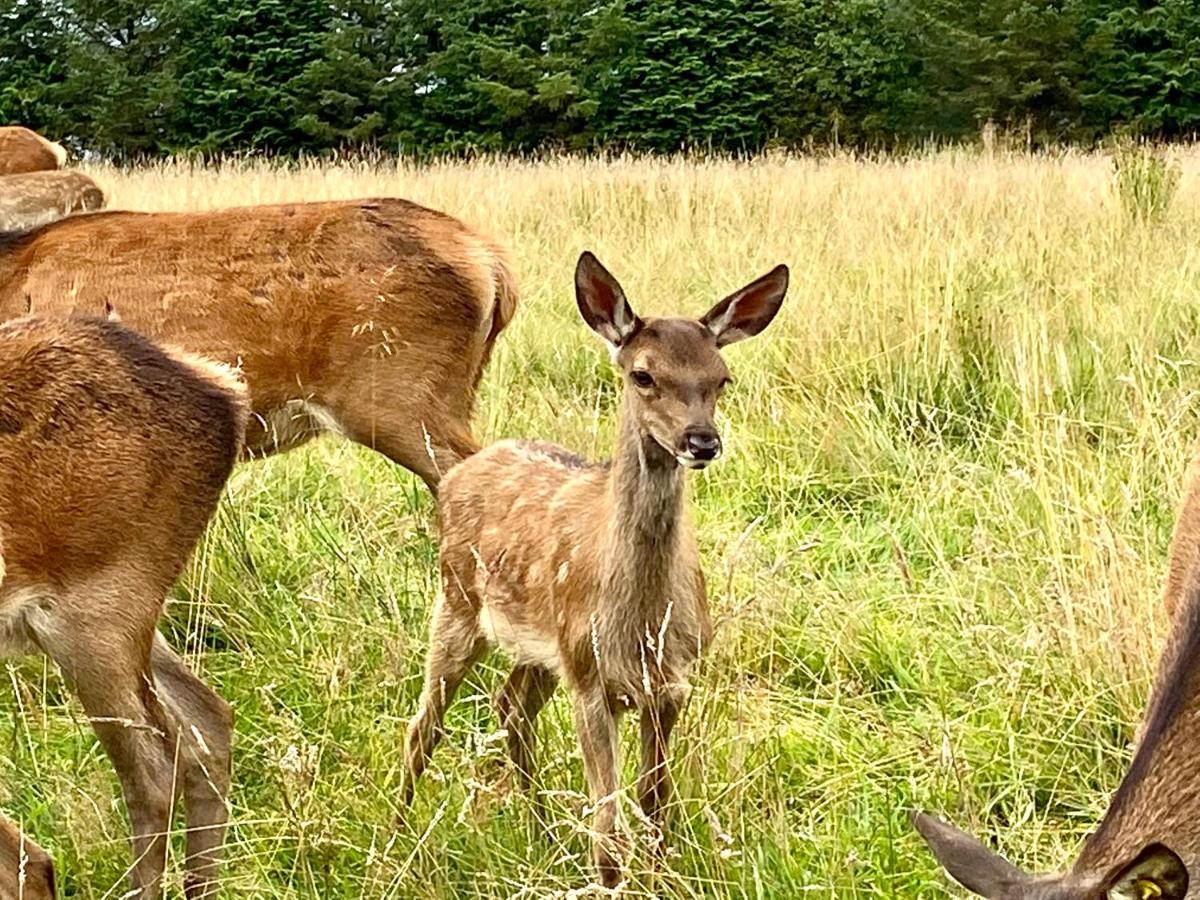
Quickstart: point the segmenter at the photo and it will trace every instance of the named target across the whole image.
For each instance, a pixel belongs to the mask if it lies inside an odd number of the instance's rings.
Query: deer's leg
[[[188,898],[207,898],[216,895],[219,861],[228,815],[228,800],[231,778],[232,711],[228,704],[198,678],[169,646],[161,634],[156,634],[151,654],[151,662],[158,692],[173,722],[179,744],[186,804],[187,838],[187,873],[185,887]]]
[[[18,825],[0,813],[0,897],[24,900],[52,900],[56,897],[54,868],[50,856],[28,836]]]
[[[132,896],[144,900],[156,900],[161,896],[172,807],[176,791],[174,746],[167,717],[154,692],[149,663],[150,634],[132,636],[120,630],[121,622],[93,622],[55,625],[37,632],[38,641],[72,682],[93,727],[114,766],[121,782],[131,826],[134,860],[130,873]]]
[[[476,617],[464,602],[447,603],[444,597],[434,609],[424,684],[417,713],[410,722],[406,737],[404,778],[401,789],[401,803],[406,806],[411,802],[416,779],[422,774],[433,752],[443,735],[443,720],[445,712],[466,675],[487,647],[479,631]]]
[[[134,860],[130,871],[131,897],[153,900],[161,897],[172,808],[177,789],[175,747],[169,720],[156,694],[150,664],[150,651],[166,588],[160,584],[131,584],[131,579],[139,570],[135,565],[115,564],[84,583],[69,586],[50,602],[29,610],[24,620],[36,644],[59,665],[74,688],[120,779],[131,825]]]
[[[357,384],[330,393],[329,408],[342,431],[351,439],[375,450],[421,477],[434,494],[443,475],[455,464],[478,450],[479,446],[471,433],[468,421],[446,410],[440,398],[419,399],[421,394],[406,393],[402,381],[400,387],[378,392],[364,390]]]
[[[79,683],[79,696],[96,732],[114,765],[122,785],[131,824],[134,861],[130,874],[135,897],[148,900],[160,897],[167,850],[167,838],[173,801],[176,792],[175,761],[165,714],[152,692],[148,667],[136,673],[108,670],[101,666],[92,666],[85,683]]]
[[[522,788],[526,790],[530,788],[533,775],[533,751],[536,740],[536,718],[556,690],[557,678],[551,671],[539,666],[518,665],[513,670],[497,695],[495,704],[501,725],[507,732],[509,755]]]
[[[645,814],[661,831],[665,832],[665,807],[671,798],[673,785],[669,769],[669,742],[686,695],[686,687],[667,687],[663,692],[651,698],[640,712],[641,766],[638,784],[639,802]]]
[[[588,690],[576,692],[574,700],[575,719],[592,803],[595,807],[594,822],[594,856],[603,886],[615,887],[622,881],[622,867],[627,851],[627,842],[621,829],[618,787],[619,753],[617,737],[617,721],[601,688],[597,686]]]

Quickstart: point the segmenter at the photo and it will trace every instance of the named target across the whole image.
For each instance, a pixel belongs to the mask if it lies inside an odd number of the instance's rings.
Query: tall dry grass
[[[696,519],[720,628],[680,734],[673,850],[661,874],[635,860],[633,892],[658,896],[941,896],[949,889],[905,821],[913,806],[943,809],[1033,869],[1065,864],[1121,777],[1164,626],[1156,601],[1180,477],[1197,429],[1200,153],[1175,153],[1181,178],[1160,215],[1131,217],[1116,189],[1111,158],[1084,153],[1045,157],[951,151],[898,160],[769,157],[751,162],[631,159],[277,167],[251,163],[90,171],[120,208],[162,210],[396,194],[448,211],[510,243],[523,286],[523,304],[487,375],[477,422],[483,437],[540,436],[598,456],[611,447],[617,388],[603,353],[578,319],[569,285],[578,251],[590,247],[619,276],[639,311],[699,313],[716,299],[782,260],[793,268],[792,294],[769,332],[728,352],[737,381],[723,407],[730,456],[692,481]],[[413,478],[361,449],[331,440],[240,471],[171,611],[170,638],[237,708],[236,785],[226,891],[249,897],[582,896],[589,892],[582,771],[564,699],[557,699],[541,721],[549,821],[508,789],[487,697],[504,666],[498,658],[471,682],[405,827],[395,825],[400,739],[417,694],[435,552],[430,503]],[[10,668],[13,702],[1,802],[55,852],[73,897],[120,896],[125,830],[114,780],[79,712],[45,667]]]

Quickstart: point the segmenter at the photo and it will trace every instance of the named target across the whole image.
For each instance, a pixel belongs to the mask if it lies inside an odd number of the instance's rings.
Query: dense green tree
[[[770,55],[781,26],[769,0],[627,0],[621,22],[611,24],[621,41],[610,47],[611,59],[605,59],[607,71],[598,85],[598,133],[606,142],[665,151],[697,146],[731,150],[753,150],[761,147],[770,134],[773,88]]]
[[[1087,65],[1083,84],[1086,129],[1092,134],[1103,134],[1116,128],[1142,134],[1172,136],[1195,132],[1200,126],[1200,6],[1191,0],[1167,0],[1151,3],[1135,3],[1094,0],[1086,5],[1082,28]]]
[[[291,152],[315,142],[300,124],[310,112],[297,101],[304,92],[304,72],[325,54],[326,38],[333,26],[333,10],[327,0],[182,0],[171,12],[179,37],[168,67],[175,85],[175,97],[165,117],[171,141],[186,135],[192,147],[207,151],[241,148]]]
[[[961,137],[976,133],[986,120],[1011,129],[1029,127],[1035,137],[1053,139],[1070,137],[1080,119],[1079,83],[1086,63],[1082,49],[1080,4],[1071,0],[990,0],[986,4],[964,0],[910,0],[905,8],[908,31],[918,38],[922,92],[914,114],[929,136]]]
[[[175,152],[266,152],[291,154],[373,146],[409,154],[606,147],[670,151],[685,147],[754,151],[772,142],[793,146],[831,142],[862,146],[974,137],[984,122],[1029,129],[1035,140],[1094,140],[1116,130],[1171,138],[1200,128],[1200,6],[1187,0],[658,0],[0,0],[0,121],[19,121],[116,158]]]
[[[921,128],[914,116],[922,95],[916,35],[894,0],[776,0],[775,7],[780,28],[769,65],[774,87],[772,121],[782,142],[794,145],[807,142],[888,143]]]
[[[64,0],[61,11],[63,24],[70,38],[59,58],[65,70],[64,77],[46,96],[61,112],[54,123],[90,147],[112,156],[155,153],[170,146],[165,142],[166,114],[173,106],[177,86],[169,76],[173,57],[175,27],[168,4],[150,4],[136,0]]]
[[[60,54],[65,43],[60,8],[56,3],[48,2],[0,0],[0,123],[13,122],[48,123],[54,119],[54,104],[47,97],[65,76],[65,66]]]
[[[595,23],[604,20],[608,11],[582,0],[550,0],[542,3],[464,0],[428,0],[408,4],[397,18],[398,60],[395,76],[398,137],[409,146],[443,149],[531,149],[544,145],[580,146],[588,142],[597,105],[591,85],[595,62],[588,52]]]
[[[340,0],[334,7],[332,25],[321,37],[319,54],[306,63],[293,82],[298,115],[295,125],[307,138],[306,146],[335,147],[344,145],[357,146],[385,140],[393,118],[390,98],[393,94],[391,71],[395,63],[394,36],[390,27],[387,5],[379,0]]]

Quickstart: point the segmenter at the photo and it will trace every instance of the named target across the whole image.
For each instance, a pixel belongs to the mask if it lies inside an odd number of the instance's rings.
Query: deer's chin
[[[677,454],[675,458],[678,464],[687,469],[698,470],[702,470],[715,461],[716,458],[712,459],[703,459]]]

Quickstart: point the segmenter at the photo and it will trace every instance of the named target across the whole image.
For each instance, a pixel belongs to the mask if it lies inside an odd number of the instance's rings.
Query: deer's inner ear
[[[613,347],[620,347],[638,328],[640,321],[629,304],[621,285],[592,253],[585,251],[578,260],[575,276],[576,297],[579,310],[586,323]]]
[[[1189,879],[1186,867],[1178,855],[1164,844],[1156,843],[1146,846],[1132,861],[1119,867],[1108,879],[1105,895],[1108,900],[1183,900],[1188,891]]]

